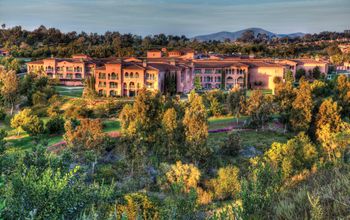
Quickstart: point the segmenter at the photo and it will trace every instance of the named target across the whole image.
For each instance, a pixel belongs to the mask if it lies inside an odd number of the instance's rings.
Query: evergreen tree
[[[97,95],[95,87],[96,80],[94,75],[92,75],[85,79],[84,84],[83,97],[85,98],[92,99],[96,98]]]
[[[342,108],[342,110],[341,112],[343,116],[349,116],[350,114],[350,82],[348,78],[344,75],[340,75],[337,79],[336,88],[336,93],[335,100],[337,100],[339,104]]]
[[[310,85],[307,81],[301,80],[300,84],[300,88],[296,91],[296,97],[292,104],[291,116],[290,121],[292,128],[296,131],[304,131],[308,130],[312,119],[312,115],[313,103]]]
[[[195,76],[194,83],[195,90],[198,91],[202,90],[202,86],[201,81],[199,76]]]
[[[1,84],[0,88],[0,92],[5,102],[9,105],[11,109],[10,113],[12,116],[14,109],[15,105],[19,97],[19,92],[18,94],[19,86],[19,81],[18,79],[15,71],[10,71],[0,70],[0,80]]]
[[[203,103],[202,97],[196,94],[191,94],[189,106],[186,110],[183,122],[185,129],[186,141],[188,149],[188,154],[194,162],[199,162],[199,160],[205,157],[208,153],[208,149],[206,145],[208,136],[208,126],[207,115],[205,107]]]
[[[244,93],[243,91],[238,89],[233,89],[235,90],[230,91],[227,97],[227,105],[230,112],[230,113],[236,117],[236,121],[238,125],[238,121],[241,111],[242,113],[241,102],[242,98],[244,97]]]
[[[280,83],[276,85],[275,90],[274,102],[277,104],[277,110],[279,113],[280,117],[280,121],[284,124],[285,124],[285,131],[291,116],[292,104],[295,99],[295,93],[293,89],[292,83],[289,81],[284,82],[286,83]]]

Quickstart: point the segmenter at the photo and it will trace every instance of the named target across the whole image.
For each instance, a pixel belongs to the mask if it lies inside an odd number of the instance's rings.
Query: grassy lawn
[[[121,129],[120,122],[115,119],[108,119],[104,121],[103,122],[103,126],[104,126],[103,130],[104,132],[108,132],[117,131]]]
[[[74,97],[80,97],[82,96],[83,88],[84,87],[76,87],[60,86],[54,86],[54,87],[59,94],[63,96]]]
[[[35,144],[33,138],[27,135],[25,135],[20,138],[7,140],[10,144],[10,146],[8,149],[9,152],[31,150],[32,148]],[[61,136],[50,136],[46,139],[48,146],[57,143],[63,140],[63,137]]]
[[[284,143],[285,142],[293,136],[293,134],[288,133],[284,134],[271,131],[262,131],[248,130],[246,131],[240,131],[240,135],[242,143],[242,148],[246,147],[253,146],[260,150],[264,151],[270,148],[271,144],[274,142],[280,142]],[[222,143],[227,135],[227,133],[223,132],[225,133],[210,133],[209,136],[209,145],[215,148],[218,148]]]
[[[10,152],[26,150],[30,150],[34,145],[34,141],[32,137],[28,136],[25,132],[22,132],[20,137],[15,139],[7,139],[10,144],[8,150]],[[104,128],[103,129],[104,132],[109,132],[116,131],[120,130],[120,122],[115,119],[108,119],[103,121]],[[59,136],[50,136],[46,137],[47,145],[50,146],[59,142],[63,141],[63,136],[61,135],[57,135]],[[16,131],[12,129],[5,125],[1,125],[6,127],[8,129],[9,135],[10,136],[16,135]],[[49,118],[41,118],[45,121]]]
[[[209,118],[209,130],[219,129],[228,127],[232,125],[235,125],[237,122],[236,118],[232,116],[224,116],[222,117],[213,117]],[[248,118],[245,116],[243,116],[238,119],[239,124]]]
[[[262,93],[265,94],[272,94],[272,90],[268,89],[264,89],[260,91],[264,92]],[[254,90],[247,90],[246,96],[247,95],[249,98]]]

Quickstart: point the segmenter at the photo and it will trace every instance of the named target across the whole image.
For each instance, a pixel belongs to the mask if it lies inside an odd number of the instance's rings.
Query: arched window
[[[230,76],[226,78],[228,79],[226,80],[232,80],[234,79]]]
[[[132,71],[130,74],[130,78],[134,78],[134,73]]]
[[[129,73],[127,71],[125,74],[125,78],[129,78]]]
[[[134,89],[135,87],[135,86],[134,82],[130,82],[129,87],[130,89]]]
[[[116,92],[113,90],[110,91],[110,96],[114,97],[115,95],[116,97]]]
[[[135,74],[135,78],[139,78],[139,73],[137,71]]]
[[[111,74],[111,79],[113,80],[117,79],[117,74],[113,72]]]
[[[123,89],[127,89],[127,84],[125,83],[123,83]]]

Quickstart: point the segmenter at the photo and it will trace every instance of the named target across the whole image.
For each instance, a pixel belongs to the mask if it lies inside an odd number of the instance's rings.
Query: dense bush
[[[222,154],[225,155],[233,156],[237,156],[242,147],[241,144],[241,138],[238,132],[236,132],[232,131],[234,132],[229,132],[225,138],[222,142],[221,149]]]
[[[49,119],[46,124],[46,129],[49,134],[60,134],[64,132],[64,124],[65,122],[63,118],[59,116],[54,116]]]
[[[210,179],[209,186],[212,190],[215,198],[220,200],[224,199],[233,198],[238,198],[240,191],[239,169],[237,167],[227,166],[229,167],[220,168],[218,171],[218,177],[214,179]]]

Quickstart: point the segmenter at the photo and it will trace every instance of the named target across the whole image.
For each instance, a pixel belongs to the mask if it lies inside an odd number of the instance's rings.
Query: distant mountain
[[[250,28],[246,29],[234,32],[229,32],[225,31],[206,35],[202,35],[194,37],[193,39],[196,39],[200,41],[211,41],[215,40],[218,41],[223,41],[227,39],[231,40],[232,41],[236,40],[241,37],[243,33],[249,30],[253,31],[254,32],[254,36],[257,37],[259,33],[260,34],[266,34],[270,39],[274,37],[288,37],[293,38],[303,36],[306,34],[300,32],[296,33],[288,34],[278,34],[271,32],[268,31],[261,28]]]

